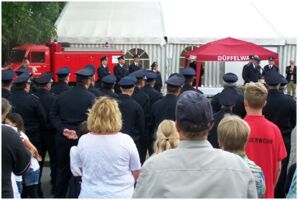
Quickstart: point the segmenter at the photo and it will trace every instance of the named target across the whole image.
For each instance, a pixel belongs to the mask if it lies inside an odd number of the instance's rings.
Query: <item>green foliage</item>
[[[65,3],[63,2],[2,2],[2,56],[5,57],[4,51],[7,54],[10,49],[15,46],[25,43],[41,44],[47,42],[51,39],[57,37],[56,28],[54,24],[60,13]]]

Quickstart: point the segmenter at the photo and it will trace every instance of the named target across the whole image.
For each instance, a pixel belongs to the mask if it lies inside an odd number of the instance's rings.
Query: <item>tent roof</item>
[[[56,22],[58,38],[59,41],[74,43],[103,43],[107,42],[112,43],[151,44],[164,44],[165,42],[164,37],[162,16],[160,3],[157,1],[144,2],[122,1],[117,2],[115,1],[103,1],[99,2],[68,2]]]
[[[228,37],[223,39],[217,40],[206,44],[186,53],[186,57],[199,61],[244,61],[248,60],[248,55],[258,55],[262,61],[263,60],[268,59],[269,56],[272,56],[278,59],[278,54],[274,52],[252,43],[236,39]]]
[[[137,1],[121,0],[112,1],[102,0],[98,0],[94,2],[72,1],[68,2],[60,16],[56,22],[58,37],[58,41],[74,43],[103,43],[108,42],[114,44],[165,44],[167,36],[167,42],[177,44],[204,44],[213,40],[225,37],[233,37],[242,39],[262,45],[284,45],[285,43],[296,44],[296,40],[292,38],[297,36],[297,34],[292,27],[296,22],[295,0],[282,0],[270,1],[250,0],[207,0],[141,0]]]

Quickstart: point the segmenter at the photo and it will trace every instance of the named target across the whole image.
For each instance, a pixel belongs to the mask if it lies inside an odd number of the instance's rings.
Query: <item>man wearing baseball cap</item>
[[[254,179],[248,167],[239,156],[220,150],[214,149],[207,140],[208,134],[213,125],[213,115],[211,106],[207,98],[200,94],[194,91],[185,91],[178,99],[176,106],[176,127],[180,136],[180,145],[175,149],[168,150],[147,160],[143,166],[137,182],[133,197],[136,198],[257,198],[257,193]]]

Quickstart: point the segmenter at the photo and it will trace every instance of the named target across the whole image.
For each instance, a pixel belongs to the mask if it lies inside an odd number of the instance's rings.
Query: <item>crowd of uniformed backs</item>
[[[97,68],[92,65],[87,65],[78,71],[74,72],[68,67],[64,67],[57,71],[58,83],[51,87],[52,81],[52,72],[43,73],[39,78],[31,79],[28,69],[23,67],[18,70],[16,79],[14,71],[8,69],[2,71],[2,98],[7,98],[13,107],[13,112],[19,113],[24,118],[25,130],[31,142],[35,145],[43,160],[40,162],[41,174],[46,152],[48,152],[50,160],[52,190],[55,198],[64,198],[67,192],[69,180],[71,176],[69,152],[71,147],[77,144],[77,140],[70,140],[62,134],[65,129],[77,131],[80,124],[86,120],[88,111],[97,97],[108,96],[117,100],[122,114],[123,124],[121,132],[128,134],[133,138],[138,150],[141,163],[145,161],[147,152],[151,155],[153,151],[154,134],[160,122],[166,119],[175,120],[175,109],[178,96],[183,92],[189,90],[201,91],[194,89],[192,85],[195,78],[196,72],[193,68],[187,67],[180,73],[174,73],[165,81],[167,92],[164,97],[160,91],[162,86],[161,76],[157,69],[157,62],[152,63],[151,70],[145,70],[139,62],[139,56],[135,55],[133,64],[127,67],[123,56],[118,58],[118,63],[114,68],[114,75],[110,74],[106,57],[101,57],[101,65]],[[290,133],[296,124],[296,101],[291,97],[285,95],[283,91],[288,82],[282,75],[274,76],[266,76],[266,72],[270,75],[272,71],[278,73],[278,67],[265,66],[263,72],[252,63],[258,58],[250,55],[250,61],[243,69],[243,77],[246,83],[251,81],[256,82],[263,76],[267,85],[279,86],[279,90],[275,89],[269,90],[267,104],[263,113],[265,117],[280,127],[289,156],[291,141]],[[213,98],[211,102],[214,114],[215,125],[211,131],[208,139],[213,146],[218,148],[216,128],[225,113],[233,113],[243,118],[246,114],[243,103],[243,94],[236,86],[238,78],[234,73],[228,73],[223,76],[224,90]],[[283,162],[283,169],[276,190],[277,197],[283,197],[283,187],[286,175],[287,158]],[[71,73],[76,73],[76,85],[72,87],[67,84]],[[237,92],[236,98],[231,98],[231,92]],[[42,198],[41,186],[38,193]],[[96,71],[99,79],[95,80]],[[134,90],[126,90],[120,91],[134,87]],[[296,79],[296,66],[295,68],[295,81]],[[269,58],[270,63],[274,58]]]

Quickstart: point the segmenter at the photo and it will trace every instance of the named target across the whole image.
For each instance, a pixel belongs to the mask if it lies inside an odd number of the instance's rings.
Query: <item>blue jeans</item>
[[[34,171],[31,169],[30,169],[23,175],[23,179],[25,186],[28,186],[37,185],[39,182],[40,169],[39,169],[35,171]]]
[[[19,194],[22,194],[23,190],[23,186],[22,181],[16,181],[17,186],[18,188]]]

